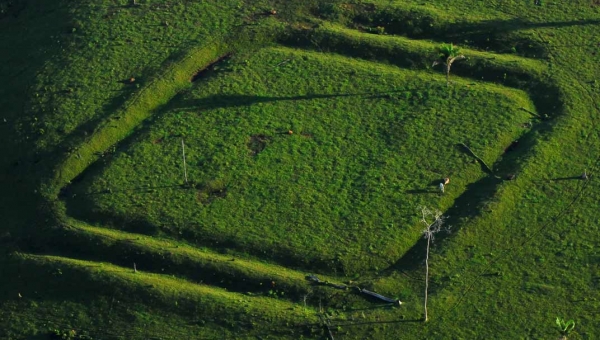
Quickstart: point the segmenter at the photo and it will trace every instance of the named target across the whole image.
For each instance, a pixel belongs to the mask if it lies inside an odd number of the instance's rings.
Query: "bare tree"
[[[429,269],[428,263],[430,246],[435,234],[441,231],[446,218],[440,211],[436,210],[433,211],[426,207],[421,207],[422,218],[421,222],[425,225],[425,229],[423,231],[423,236],[427,239],[426,256],[425,264],[426,264],[425,292],[424,305],[424,321],[428,321],[427,306],[428,291]]]

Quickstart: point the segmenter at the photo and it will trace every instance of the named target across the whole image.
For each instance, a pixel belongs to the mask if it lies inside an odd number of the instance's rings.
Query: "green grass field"
[[[600,276],[598,196],[600,88],[597,50],[600,43],[600,6],[595,0],[559,1],[423,1],[218,1],[106,0],[91,2],[0,0],[0,72],[5,80],[0,87],[0,188],[0,339],[392,339],[559,339],[556,317],[576,321],[568,339],[599,338]],[[424,323],[425,247],[420,216],[422,206],[442,211],[452,232],[436,234],[429,256],[428,321]],[[432,67],[438,45],[453,42],[468,59],[454,63],[448,85],[441,66]],[[363,292],[361,288],[404,302],[401,306],[388,304]],[[313,273],[328,284],[316,285],[305,278]],[[437,186],[446,176],[451,179],[442,195]],[[183,163],[182,140],[185,144],[186,167]]]
[[[518,108],[531,106],[525,94],[501,87],[458,82],[449,88],[440,76],[425,75],[334,56],[327,56],[288,49],[273,49],[247,55],[238,55],[206,80],[171,102],[154,124],[120,150],[115,150],[105,168],[91,171],[68,194],[67,206],[70,214],[100,222],[114,217],[116,228],[133,228],[145,234],[165,234],[205,246],[226,247],[269,257],[311,270],[341,270],[348,275],[385,267],[397,261],[420,236],[421,226],[417,223],[419,207],[447,205],[470,185],[484,176],[478,164],[455,145],[459,142],[466,142],[492,164],[498,159],[507,145],[527,131],[522,126],[531,116]],[[181,139],[187,146],[188,175],[192,188],[181,188],[184,180]],[[437,184],[443,177],[453,177],[445,196],[439,195]],[[468,103],[469,109],[459,109]]]

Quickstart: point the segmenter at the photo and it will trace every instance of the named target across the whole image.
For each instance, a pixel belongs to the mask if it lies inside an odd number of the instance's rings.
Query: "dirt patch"
[[[268,136],[262,134],[258,134],[250,137],[248,143],[247,141],[247,146],[252,156],[256,156],[257,155],[265,149],[270,139]]]
[[[219,179],[214,179],[216,180],[209,181],[203,184],[196,185],[197,192],[196,197],[199,202],[203,204],[208,204],[212,203],[216,199],[221,198],[225,198],[227,195],[227,188],[224,181]]]

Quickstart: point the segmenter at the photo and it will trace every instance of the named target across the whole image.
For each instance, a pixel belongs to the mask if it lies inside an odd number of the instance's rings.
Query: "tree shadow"
[[[519,18],[507,19],[509,20],[497,19],[487,20],[476,22],[466,22],[452,23],[449,27],[456,27],[449,32],[456,34],[462,33],[467,34],[487,32],[499,32],[497,33],[517,31],[525,29],[548,28],[561,28],[575,26],[595,25],[600,24],[600,19],[575,20],[565,21],[543,22],[532,22]]]
[[[76,196],[83,196],[87,197],[92,196],[106,195],[118,193],[152,193],[158,190],[170,190],[177,189],[186,190],[191,188],[191,187],[178,184],[164,184],[166,185],[148,186],[137,186],[129,188],[125,188],[118,190],[108,189],[87,193],[77,193]],[[70,187],[65,187],[60,190],[59,197],[60,199],[64,199],[75,198],[70,190],[69,191]]]
[[[329,99],[344,97],[362,97],[368,99],[392,99],[391,95],[400,91],[386,91],[388,92],[368,93],[349,93],[327,94],[313,94],[294,96],[285,96],[281,97],[269,96],[245,95],[238,94],[232,95],[213,95],[206,97],[197,99],[178,101],[178,104],[168,105],[171,110],[189,111],[208,110],[222,108],[231,108],[247,106],[262,103],[269,103],[283,101],[301,101],[306,100]],[[396,98],[392,100],[400,100]]]
[[[347,327],[354,326],[362,326],[367,325],[384,324],[405,323],[415,323],[417,322],[422,323],[424,319],[399,319],[395,320],[391,320],[373,321],[358,322],[350,323],[344,323],[334,324],[333,326]]]
[[[298,30],[288,36],[280,39],[281,44],[332,53],[338,53],[346,56],[368,60],[385,62],[402,68],[422,70],[431,69],[430,60],[426,52],[413,50],[401,45],[383,45],[371,43],[368,39],[355,40],[344,35],[330,34],[324,34],[314,30]],[[494,57],[486,58],[474,57],[464,61],[453,72],[455,76],[502,85],[508,87],[512,87],[526,91],[530,96],[535,105],[536,110],[543,117],[553,118],[557,113],[562,112],[561,91],[556,83],[531,72],[527,68],[513,67],[502,62],[498,63],[493,61]],[[433,50],[430,55],[435,55]]]
[[[455,146],[458,150],[466,154],[474,159],[480,165],[481,171],[488,174],[489,175],[494,175],[492,168],[490,167],[478,156],[469,148],[463,143],[459,143],[455,144]]]
[[[445,242],[463,226],[465,225],[465,221],[475,218],[480,215],[482,210],[485,209],[489,201],[493,198],[499,187],[504,181],[504,174],[513,173],[518,170],[519,159],[530,152],[533,147],[537,142],[537,139],[540,134],[548,131],[551,128],[545,124],[538,124],[519,138],[519,149],[507,155],[500,158],[492,165],[495,170],[493,175],[491,174],[473,183],[469,184],[464,192],[455,200],[453,206],[443,213],[447,217],[445,225],[451,227],[451,233],[440,233],[436,235],[434,245]],[[403,256],[386,270],[387,273],[396,272],[401,272],[408,276],[407,272],[415,270],[422,265],[425,260],[425,252],[427,245],[427,240],[421,237],[410,250],[406,252]],[[556,178],[560,180],[581,179],[581,176],[573,177]],[[482,171],[487,172],[482,167]],[[459,144],[457,147],[463,147]]]
[[[574,180],[581,180],[583,179],[581,175],[577,176],[565,177],[554,178],[548,179],[551,181],[557,181]]]
[[[410,194],[434,194],[439,193],[439,190],[429,189],[409,189],[411,190],[406,190],[405,193]],[[439,183],[438,181],[437,183]]]
[[[540,58],[545,58],[548,54],[548,46],[542,43],[523,36],[518,36],[515,32],[529,29],[552,28],[559,28],[575,26],[596,25],[600,23],[600,20],[582,20],[547,22],[532,22],[519,18],[515,18],[507,20],[487,20],[473,23],[467,22],[448,24],[445,28],[445,32],[424,37],[427,38],[436,38],[448,41],[458,42],[467,40],[469,45],[486,50],[492,50],[502,53],[516,53],[527,57]]]

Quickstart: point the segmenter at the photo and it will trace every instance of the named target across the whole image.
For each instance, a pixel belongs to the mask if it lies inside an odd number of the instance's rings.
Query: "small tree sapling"
[[[449,79],[451,67],[454,62],[460,60],[467,59],[463,54],[460,54],[460,49],[451,43],[449,44],[444,44],[440,45],[437,49],[438,55],[438,60],[434,60],[432,67],[440,64],[444,65],[444,69],[447,77],[447,85],[451,84]]]
[[[565,320],[558,317],[557,316],[556,323],[559,329],[560,334],[561,334],[560,340],[567,340],[569,335],[573,330],[575,326],[575,324],[574,320],[565,321]]]

